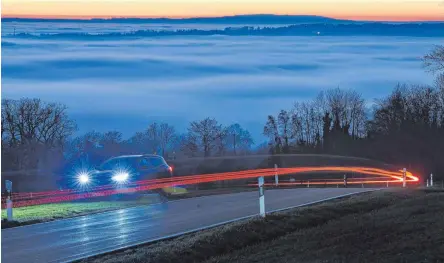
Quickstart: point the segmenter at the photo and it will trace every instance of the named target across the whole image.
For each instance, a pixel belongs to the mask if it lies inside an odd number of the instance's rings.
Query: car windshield
[[[111,170],[119,168],[127,168],[131,167],[132,168],[136,168],[140,165],[140,161],[143,160],[139,157],[130,157],[126,158],[119,158],[108,160],[103,163],[99,166],[99,170]]]

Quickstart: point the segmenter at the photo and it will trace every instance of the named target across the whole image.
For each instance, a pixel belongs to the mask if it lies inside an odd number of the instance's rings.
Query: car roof
[[[146,157],[151,157],[160,158],[164,158],[162,156],[153,154],[145,154],[141,156]]]
[[[163,159],[163,157],[158,155],[150,154],[142,154],[138,155],[125,155],[113,157],[107,160],[107,161],[112,160],[124,159],[135,158],[139,158],[143,157],[150,158],[159,158]]]

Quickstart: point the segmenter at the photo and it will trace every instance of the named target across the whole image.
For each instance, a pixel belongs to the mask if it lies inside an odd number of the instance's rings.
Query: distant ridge
[[[179,36],[213,36],[217,35],[232,36],[335,36],[400,36],[423,37],[444,37],[443,23],[410,23],[406,24],[372,23],[327,24],[314,23],[275,27],[246,26],[238,27],[227,27],[223,29],[212,29],[208,30],[196,29],[156,30],[139,30],[128,32],[86,33],[87,32],[69,32],[42,34],[19,33],[14,35],[10,34],[5,35],[2,37],[50,39],[71,39],[69,40],[95,39],[99,40],[112,38],[117,39],[121,39],[125,37],[135,38],[146,37]]]
[[[241,15],[217,17],[207,17],[185,18],[114,18],[104,19],[100,18],[88,19],[57,19],[35,18],[2,18],[2,22],[73,22],[88,23],[92,22],[97,23],[116,23],[114,22],[123,23],[168,23],[172,24],[177,23],[186,23],[190,24],[197,23],[226,24],[298,24],[305,23],[303,24],[312,23],[353,23],[356,21],[348,20],[341,20],[322,16],[304,15],[284,15],[262,14],[258,14],[256,15]]]

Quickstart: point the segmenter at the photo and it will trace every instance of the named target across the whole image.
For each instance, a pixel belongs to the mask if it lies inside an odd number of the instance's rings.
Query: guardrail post
[[[278,165],[276,164],[274,165],[275,173],[275,186],[278,186],[279,181],[278,176]]]
[[[7,220],[9,221],[13,221],[13,201],[11,200],[12,194],[12,181],[6,180],[5,179],[5,183],[7,194],[6,206],[7,208]]]
[[[403,186],[405,189],[406,185],[406,168],[403,168],[403,178],[402,176]]]
[[[259,197],[260,215],[261,217],[265,217],[265,210],[264,193],[264,177],[262,176],[258,178],[259,193]]]
[[[348,175],[344,174],[344,187],[347,187],[347,176]]]
[[[307,188],[310,188],[310,183],[311,182],[307,181]]]
[[[389,182],[387,180],[386,185],[387,189],[389,186]]]

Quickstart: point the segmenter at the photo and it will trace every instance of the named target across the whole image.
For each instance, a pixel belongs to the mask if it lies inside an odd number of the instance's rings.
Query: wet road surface
[[[235,219],[259,214],[258,191],[241,193],[218,195],[172,201],[164,205],[159,204],[125,209],[45,223],[2,230],[2,262],[8,263],[55,262],[67,262],[129,246],[197,229],[203,227],[218,224]],[[306,189],[269,190],[265,192],[265,201],[266,211],[273,211],[348,194],[366,191],[370,189],[348,188],[314,188]]]

